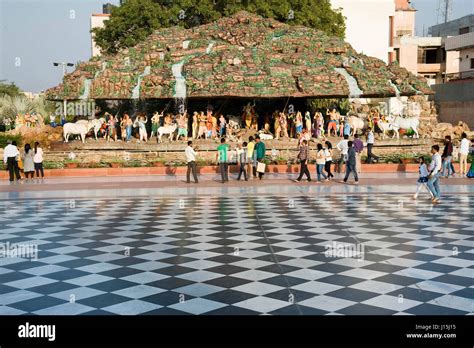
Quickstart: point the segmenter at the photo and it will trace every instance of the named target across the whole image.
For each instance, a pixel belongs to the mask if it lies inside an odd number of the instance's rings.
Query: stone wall
[[[456,82],[452,82],[432,86],[435,92],[434,99],[438,108],[440,122],[447,122],[456,125],[460,121],[465,122],[471,129],[474,128],[474,79],[467,80],[461,80]]]

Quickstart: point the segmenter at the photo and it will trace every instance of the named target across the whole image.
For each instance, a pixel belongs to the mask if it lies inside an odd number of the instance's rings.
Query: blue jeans
[[[127,126],[126,129],[126,141],[130,141],[131,137],[132,130],[132,126]]]
[[[440,192],[439,181],[440,173],[438,173],[433,175],[429,178],[427,183],[428,187],[432,194],[433,194],[434,198],[439,199],[440,197]]]
[[[452,156],[448,156],[444,159],[443,163],[442,172],[442,176],[446,176],[453,175],[454,171],[453,172],[452,161]],[[448,171],[447,175],[446,173],[446,168]]]
[[[321,174],[325,180],[326,179],[327,179],[326,173],[325,175],[323,171],[325,164],[318,164],[316,165],[317,173],[317,180],[320,181],[321,181]]]

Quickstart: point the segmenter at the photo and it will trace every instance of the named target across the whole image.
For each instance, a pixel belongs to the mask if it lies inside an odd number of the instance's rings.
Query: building
[[[457,75],[452,75],[448,77],[453,78],[474,78],[474,31],[468,33],[456,36],[446,38],[445,43],[445,48],[448,53],[456,53],[458,56],[458,68]]]
[[[446,53],[446,68],[444,81],[431,87],[435,90],[435,101],[438,107],[441,121],[455,124],[459,121],[465,121],[472,129],[474,126],[474,116],[472,112],[474,109],[474,15],[469,15],[461,18],[433,26],[429,28],[429,33],[442,36],[443,40],[443,48]]]
[[[436,25],[429,27],[428,32],[429,36],[437,36],[444,37],[455,36],[465,34],[470,32],[474,32],[474,13],[448,22]]]
[[[90,24],[91,30],[95,28],[103,28],[105,25],[105,21],[106,21],[110,18],[112,10],[116,6],[110,3],[105,3],[107,4],[103,4],[103,9],[102,14],[92,14],[91,17],[91,26]],[[91,48],[92,56],[96,56],[101,54],[100,49],[100,48],[95,44],[94,35],[91,31]]]
[[[94,28],[103,28],[105,25],[105,21],[106,21],[110,18],[110,14],[92,14],[91,17],[91,30]],[[91,52],[92,56],[96,56],[101,54],[100,49],[96,44],[94,39],[95,35],[95,34],[91,32]]]
[[[332,9],[341,9],[342,14],[346,17],[346,25],[345,40],[351,44],[357,51],[380,59],[388,64],[393,54],[392,41],[392,37],[395,13],[395,0],[331,0]]]

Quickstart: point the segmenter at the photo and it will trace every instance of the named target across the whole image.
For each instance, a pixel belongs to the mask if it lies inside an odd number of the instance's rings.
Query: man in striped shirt
[[[431,149],[432,159],[428,170],[430,174],[429,175],[427,185],[433,196],[432,203],[437,204],[435,203],[440,203],[440,194],[439,179],[441,174],[440,171],[442,167],[442,162],[441,157],[439,153],[439,145],[433,145]]]

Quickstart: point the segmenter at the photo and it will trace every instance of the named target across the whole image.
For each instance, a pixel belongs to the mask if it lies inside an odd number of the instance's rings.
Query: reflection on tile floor
[[[302,194],[297,196],[271,196],[267,195],[224,197],[140,198],[118,197],[114,199],[38,200],[0,201],[0,279],[0,314],[76,315],[81,314],[337,314],[359,315],[394,314],[472,314],[474,309],[474,247],[473,226],[474,195],[444,195],[443,204],[434,207],[423,199],[415,202],[403,197],[383,194],[350,196],[336,194],[320,196]],[[25,253],[14,258],[13,252]]]

